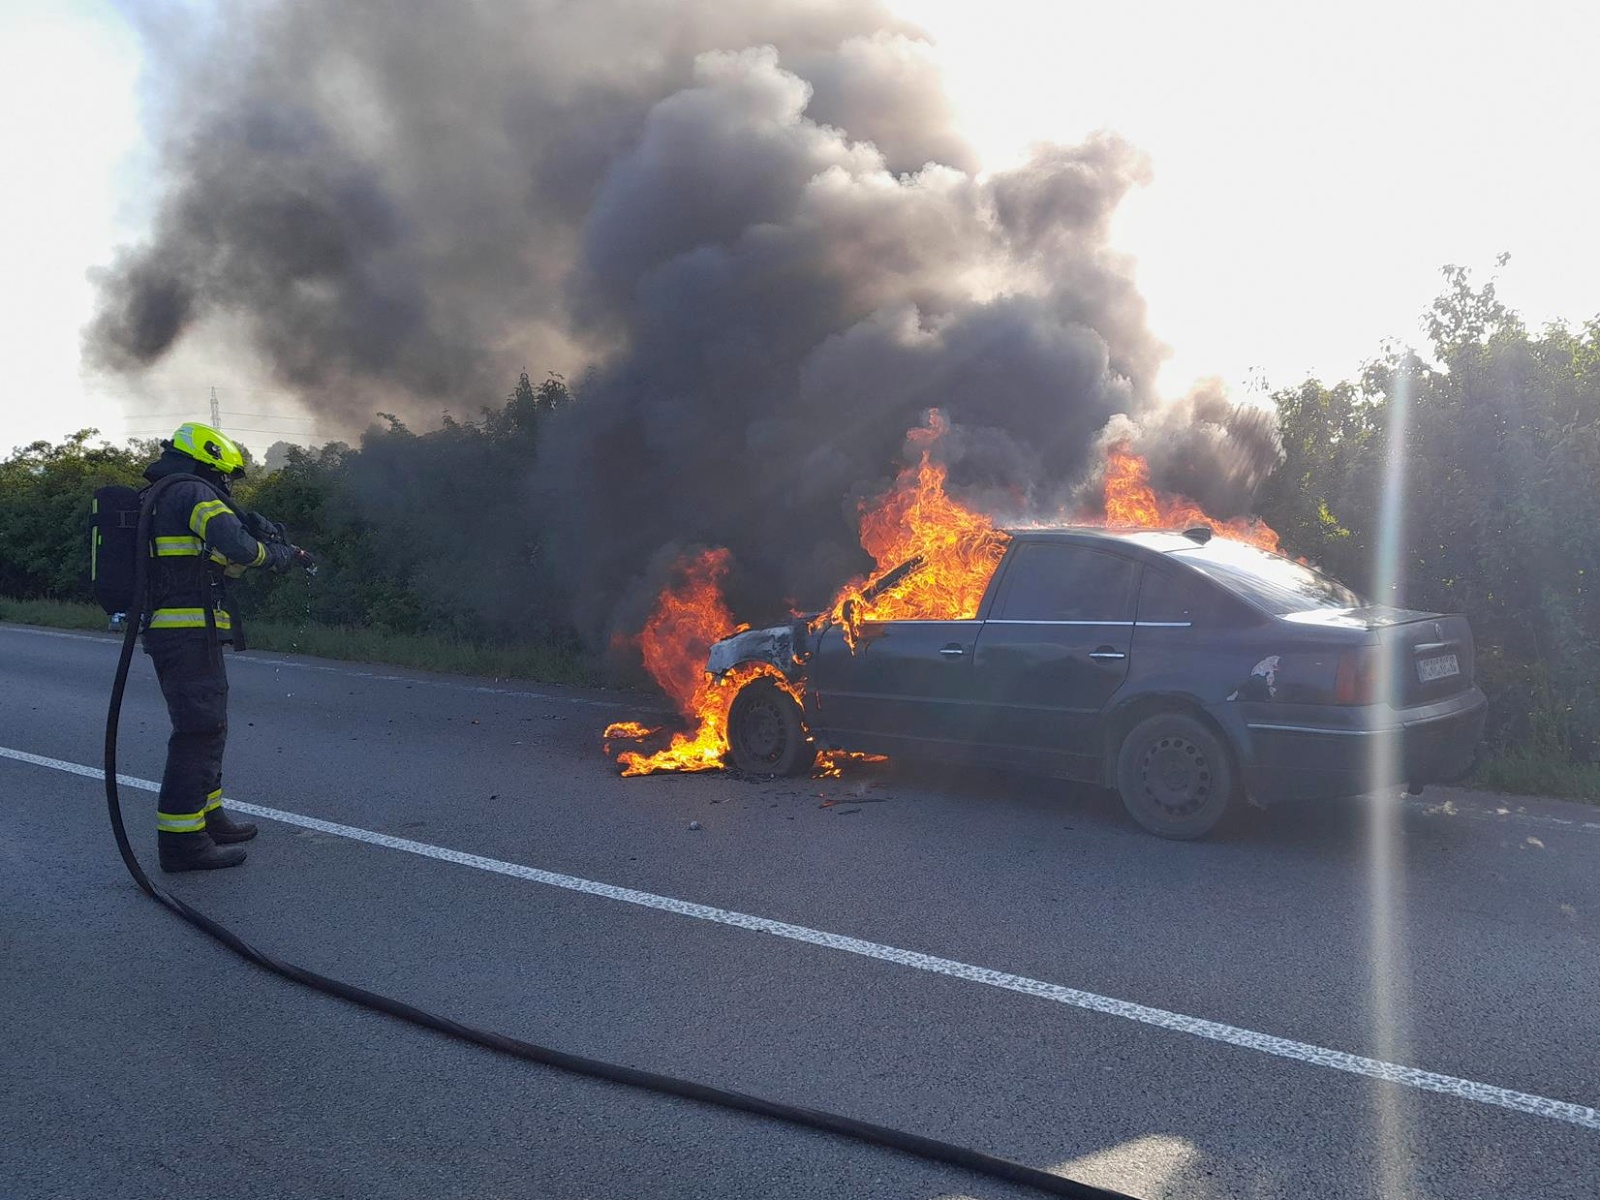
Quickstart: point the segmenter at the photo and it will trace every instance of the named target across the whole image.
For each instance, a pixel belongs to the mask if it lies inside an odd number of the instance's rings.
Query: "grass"
[[[390,634],[368,629],[251,621],[247,630],[252,648],[267,651],[304,654],[332,659],[397,666],[427,671],[583,685],[596,684],[596,674],[586,661],[572,651],[536,644],[486,646],[438,636]],[[1600,804],[1600,763],[1578,763],[1556,756],[1515,751],[1482,760],[1464,785],[1509,794],[1553,797]],[[108,627],[105,615],[96,605],[52,600],[16,600],[0,598],[0,621],[60,628],[103,631]]]
[[[391,634],[372,629],[338,627],[314,624],[296,625],[250,620],[246,630],[251,649],[412,668],[427,671],[591,686],[598,682],[594,671],[581,656],[570,650],[533,643],[490,646],[440,636]],[[0,621],[70,629],[105,631],[109,622],[97,605],[52,600],[16,600],[0,598]]]
[[[1465,784],[1482,789],[1519,795],[1554,797],[1600,804],[1600,763],[1578,763],[1559,757],[1514,750],[1504,755],[1481,760]]]
[[[0,621],[60,628],[105,631],[108,626],[107,616],[97,605],[49,600],[17,600],[0,598]]]
[[[326,658],[400,666],[429,671],[583,685],[596,684],[595,672],[574,652],[538,644],[484,645],[432,635],[398,635],[365,628],[338,627],[309,624],[302,626],[253,621],[246,628],[251,649],[312,655]]]

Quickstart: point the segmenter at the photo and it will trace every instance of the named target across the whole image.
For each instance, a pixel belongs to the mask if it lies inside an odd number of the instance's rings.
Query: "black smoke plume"
[[[121,371],[155,362],[185,339],[237,337],[334,433],[361,427],[376,408],[422,418],[495,396],[525,362],[585,373],[574,403],[548,420],[528,501],[551,513],[543,562],[557,564],[580,628],[595,641],[631,624],[673,547],[714,542],[735,551],[735,609],[753,616],[817,604],[863,564],[855,540],[856,507],[893,478],[906,430],[937,406],[955,425],[942,447],[958,490],[998,511],[1058,510],[1081,490],[1113,418],[1152,459],[1156,483],[1235,510],[1279,453],[1272,421],[1207,390],[1165,406],[1153,387],[1165,351],[1149,330],[1129,261],[1108,247],[1109,220],[1121,198],[1149,175],[1144,157],[1114,134],[1038,148],[1024,165],[986,177],[957,134],[925,44],[880,6],[846,0],[394,3],[297,1],[229,6],[193,31],[177,9],[145,9],[154,78],[174,81],[151,97],[169,185],[150,237],[103,273],[100,313],[86,335],[90,361]]]

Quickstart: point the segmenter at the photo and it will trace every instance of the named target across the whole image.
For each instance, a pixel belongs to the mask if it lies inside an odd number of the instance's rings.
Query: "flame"
[[[812,628],[836,622],[854,651],[862,621],[974,618],[1010,538],[987,517],[960,504],[946,492],[947,467],[932,460],[931,447],[949,430],[948,423],[936,409],[907,437],[920,451],[918,463],[903,469],[887,493],[860,507],[860,539],[876,570],[847,584]],[[704,669],[711,644],[749,626],[736,622],[721,592],[731,559],[728,550],[715,547],[680,562],[637,640],[647,670],[693,726],[653,752],[627,748],[616,755],[626,777],[665,771],[703,771],[724,767],[729,710],[736,695],[751,680],[767,676],[802,704],[802,687],[768,664],[744,664],[718,679]],[[1278,535],[1257,518],[1216,521],[1188,498],[1162,495],[1150,487],[1148,463],[1123,442],[1109,446],[1103,482],[1106,527],[1184,529],[1201,525],[1272,551],[1279,549]],[[607,754],[616,742],[642,743],[662,733],[639,722],[618,722],[605,729]],[[819,777],[838,777],[845,762],[883,762],[882,756],[828,750],[818,757]]]
[[[854,649],[861,621],[975,618],[989,581],[1004,554],[1008,537],[987,517],[961,505],[946,493],[947,467],[931,460],[930,449],[948,430],[948,422],[938,410],[930,410],[926,425],[909,433],[908,440],[921,449],[918,465],[903,469],[889,492],[861,508],[860,544],[875,559],[874,574],[853,581],[840,590],[829,610],[829,618],[842,627],[848,644]],[[871,588],[868,581],[913,560],[919,566],[888,588]]]
[[[652,753],[627,749],[616,755],[626,777],[662,771],[701,771],[721,768],[727,745],[727,716],[735,695],[751,679],[767,674],[798,699],[800,694],[777,670],[764,664],[743,666],[716,679],[704,667],[711,644],[737,629],[722,594],[722,581],[728,570],[730,554],[725,548],[708,549],[678,564],[675,580],[664,589],[637,642],[649,673],[674,702],[679,712],[697,722],[692,730],[675,733],[667,746]],[[614,741],[641,741],[659,732],[637,722],[617,722],[607,727],[604,736],[608,754]]]
[[[828,750],[820,753],[813,774],[814,778],[842,778],[845,763],[862,764],[876,764],[888,761],[888,756],[864,752],[840,750]]]
[[[651,727],[637,721],[622,721],[608,725],[604,734],[604,749],[609,755],[612,751],[612,743],[617,740],[640,741],[660,733],[660,727]]]
[[[1225,521],[1212,518],[1188,497],[1161,495],[1151,487],[1148,461],[1132,451],[1125,441],[1108,446],[1104,477],[1105,526],[1111,528],[1162,529],[1180,530],[1204,526],[1218,533],[1275,553],[1280,551],[1280,540],[1276,532],[1258,518],[1236,518]]]
[[[989,519],[958,504],[945,491],[947,468],[931,461],[930,448],[948,429],[948,423],[935,409],[924,426],[907,435],[921,451],[917,465],[903,469],[889,492],[861,508],[860,542],[873,558],[878,570],[841,588],[829,610],[853,648],[861,620],[964,618],[975,616],[988,581],[1004,553],[1006,538]],[[700,771],[723,767],[727,744],[727,718],[734,696],[753,678],[768,676],[803,704],[801,688],[769,664],[746,664],[717,679],[704,670],[710,644],[749,626],[737,624],[722,595],[722,583],[730,563],[727,549],[708,549],[679,564],[674,581],[664,589],[637,642],[648,671],[694,727],[673,735],[667,747],[649,753],[633,748],[616,754],[626,777],[662,771]],[[605,730],[607,753],[617,741],[640,742],[660,732],[637,722],[617,722]],[[823,777],[839,776],[844,762],[883,762],[882,756],[830,751],[819,756],[817,771]],[[870,580],[913,559],[919,567],[888,587],[870,587]]]

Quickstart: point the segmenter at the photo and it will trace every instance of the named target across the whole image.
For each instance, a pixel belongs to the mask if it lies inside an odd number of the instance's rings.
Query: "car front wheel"
[[[769,679],[756,679],[739,692],[730,709],[728,726],[729,754],[735,768],[744,773],[759,775],[797,775],[809,771],[816,758],[816,745],[805,728],[801,706],[785,691]]]
[[[1227,813],[1236,787],[1231,759],[1220,738],[1203,722],[1180,712],[1159,713],[1140,722],[1124,738],[1117,761],[1117,786],[1127,811],[1143,828],[1161,837],[1183,840],[1199,838],[1210,832]]]

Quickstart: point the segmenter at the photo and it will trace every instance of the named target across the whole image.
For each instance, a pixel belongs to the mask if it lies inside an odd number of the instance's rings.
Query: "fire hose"
[[[148,608],[148,554],[137,555],[134,584],[135,612],[128,613],[111,694],[105,732],[104,777],[110,820],[120,855],[133,880],[147,895],[248,961],[279,976],[358,1005],[497,1052],[581,1075],[762,1116],[839,1135],[1059,1196],[1090,1200],[1131,1200],[1126,1195],[972,1149],[823,1110],[808,1108],[632,1067],[589,1058],[472,1026],[283,960],[250,944],[230,929],[153,883],[133,852],[123,821],[116,764],[120,714],[135,645]],[[137,545],[148,546],[154,502],[167,480],[161,480],[146,492],[138,516]]]

